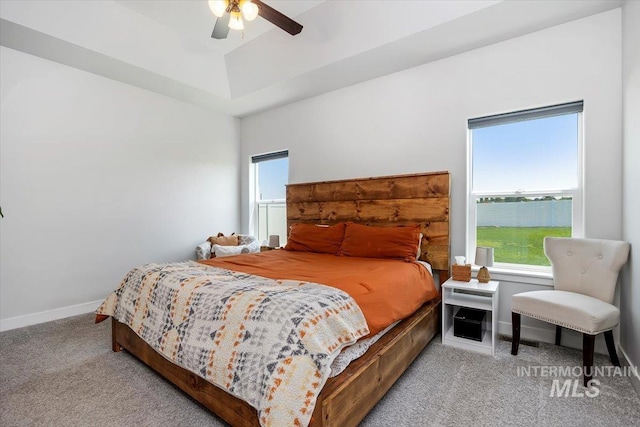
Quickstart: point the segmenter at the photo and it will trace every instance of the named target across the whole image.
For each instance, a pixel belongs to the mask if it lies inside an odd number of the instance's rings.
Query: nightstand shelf
[[[442,340],[443,344],[487,354],[494,355],[497,332],[497,324],[499,293],[499,282],[493,281],[483,284],[474,279],[468,282],[457,281],[449,279],[442,286]],[[466,338],[454,336],[454,316],[460,308],[472,308],[486,311],[483,337],[481,342]]]
[[[451,326],[445,335],[445,338],[447,342],[446,345],[450,345],[466,349],[472,349],[472,350],[487,354],[492,354],[491,350],[492,348],[492,331],[488,330],[485,330],[481,342],[472,340],[466,338],[458,337],[454,336],[453,326]]]

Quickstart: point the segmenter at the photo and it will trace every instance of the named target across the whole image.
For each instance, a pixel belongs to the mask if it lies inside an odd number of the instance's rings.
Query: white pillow
[[[223,246],[215,244],[212,247],[212,252],[218,257],[222,257],[242,254],[244,249],[245,253],[249,253],[247,249],[243,246]]]
[[[245,245],[231,246],[224,246],[213,244],[211,252],[213,253],[218,257],[222,257],[243,254],[254,253],[259,252],[260,248],[260,244],[256,238],[253,242]]]

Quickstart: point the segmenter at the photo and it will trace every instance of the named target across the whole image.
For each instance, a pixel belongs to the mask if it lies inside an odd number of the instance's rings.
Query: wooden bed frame
[[[295,222],[326,224],[349,221],[378,226],[388,226],[420,223],[422,228],[421,259],[429,262],[442,284],[449,276],[450,255],[449,244],[449,200],[450,178],[448,171],[431,173],[287,185],[287,220],[289,225]],[[318,398],[310,426],[356,426],[379,401],[439,330],[440,322],[440,297],[427,303],[388,332],[361,357],[353,362],[339,375],[328,380]],[[259,426],[257,411],[245,402],[231,395],[195,374],[168,361],[133,332],[128,326],[112,318],[112,347],[114,351],[127,350],[196,400],[233,426]]]

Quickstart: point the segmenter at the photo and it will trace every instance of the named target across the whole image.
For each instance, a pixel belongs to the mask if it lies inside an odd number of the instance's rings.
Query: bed
[[[420,259],[429,263],[441,283],[448,278],[449,260],[449,192],[450,178],[447,172],[432,173],[288,185],[287,190],[287,220],[289,225],[296,223],[335,225],[346,221],[381,227],[418,224],[421,234]],[[438,331],[440,297],[436,295],[398,323],[339,375],[327,380],[317,397],[309,424],[315,426],[344,426],[357,425],[400,376]],[[174,364],[141,338],[127,325],[112,318],[112,347],[114,351],[127,350],[233,426],[260,425],[258,413],[251,405],[207,381],[202,376]],[[260,257],[278,256],[271,251],[250,256]]]

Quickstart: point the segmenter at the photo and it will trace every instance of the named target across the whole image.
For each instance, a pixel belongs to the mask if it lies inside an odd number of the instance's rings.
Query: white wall
[[[451,219],[452,254],[465,254],[466,123],[469,118],[584,99],[586,184],[585,205],[586,236],[617,239],[621,237],[621,28],[621,9],[611,11],[393,74],[245,118],[241,122],[242,225],[248,224],[249,212],[247,200],[249,157],[254,154],[283,149],[289,149],[290,183],[310,181],[446,170],[452,173]],[[535,285],[503,281],[501,286],[500,321],[509,333],[511,293],[540,287]],[[544,327],[545,339],[551,340],[554,334],[545,324],[523,318],[523,325]],[[523,336],[537,331],[523,329]]]
[[[622,7],[623,67],[623,145],[624,160],[623,167],[623,239],[631,243],[632,247],[629,263],[623,271],[621,291],[621,324],[620,329],[621,341],[620,346],[631,364],[640,367],[640,221],[640,191],[637,186],[640,181],[640,104],[640,25],[640,1],[626,1]],[[634,385],[640,395],[640,378],[635,378]]]
[[[194,247],[212,233],[236,231],[238,224],[238,163],[239,125],[236,119],[43,59],[2,47],[0,51],[1,98],[0,145],[0,201],[4,216],[0,221],[0,315],[3,329],[96,309],[96,302],[115,289],[128,269],[142,263],[181,260],[194,257]]]

